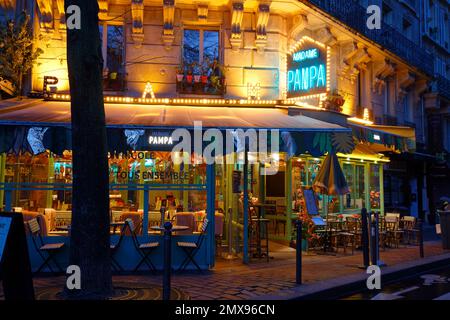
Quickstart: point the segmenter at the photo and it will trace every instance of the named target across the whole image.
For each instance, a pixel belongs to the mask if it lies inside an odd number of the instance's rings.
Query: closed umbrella
[[[326,157],[319,172],[316,177],[314,181],[313,186],[314,191],[322,194],[329,195],[343,195],[349,193],[349,189],[344,175],[341,167],[338,161],[337,155],[333,152],[330,152]]]

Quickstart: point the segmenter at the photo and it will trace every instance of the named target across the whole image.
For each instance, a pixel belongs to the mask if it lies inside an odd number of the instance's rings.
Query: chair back
[[[385,224],[386,231],[394,231],[398,230],[398,221],[397,217],[391,216],[386,216],[384,220]]]
[[[126,221],[129,219],[133,222],[134,230],[133,232],[137,233],[135,234],[140,234],[140,232],[142,224],[142,217],[140,213],[136,212],[126,212],[121,214],[121,221]],[[128,228],[125,228],[125,235],[129,236],[133,234],[132,233]]]
[[[38,220],[34,218],[26,222],[29,231],[31,235],[32,241],[35,248],[35,250],[39,252],[39,248],[43,245],[43,241],[41,235],[41,229]]]
[[[175,214],[175,225],[182,226],[187,226],[188,228],[187,230],[179,231],[176,233],[180,235],[185,234],[192,234],[195,228],[195,218],[194,213],[190,212],[181,212]]]
[[[402,223],[402,228],[406,230],[410,230],[414,229],[416,222],[416,221],[415,217],[409,216],[404,216],[401,221]]]
[[[40,231],[41,236],[47,236],[50,228],[50,219],[46,219],[48,218],[43,214],[41,214],[37,212],[28,211],[24,210],[22,213],[24,221],[25,222],[29,221],[33,219],[36,219],[38,223],[41,230]],[[25,231],[29,232],[29,229]]]
[[[348,217],[345,223],[345,228],[348,232],[357,234],[356,233],[358,232],[359,224],[357,219],[353,218],[349,219]]]

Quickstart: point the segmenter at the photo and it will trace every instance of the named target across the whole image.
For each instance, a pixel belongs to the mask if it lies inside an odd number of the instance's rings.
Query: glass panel
[[[183,51],[183,60],[184,64],[193,64],[194,62],[199,63],[200,59],[200,30],[192,30],[186,29],[184,30]]]
[[[203,54],[203,61],[208,64],[214,61],[215,60],[219,61],[219,32],[217,31],[204,31]]]
[[[344,209],[361,209],[364,205],[365,200],[364,195],[364,166],[356,165],[352,163],[344,163],[342,166],[344,174],[350,190],[350,193],[344,196]]]
[[[369,178],[370,176],[370,204],[372,209],[380,209],[380,178],[379,174],[380,170],[380,166],[375,164],[371,164],[370,167]]]
[[[107,39],[107,67],[110,73],[114,73],[114,72],[118,73],[122,72],[124,41],[124,32],[123,26],[117,26],[109,25],[107,28],[108,32]]]

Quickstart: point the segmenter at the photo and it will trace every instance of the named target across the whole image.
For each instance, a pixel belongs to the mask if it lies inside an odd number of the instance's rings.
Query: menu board
[[[0,263],[1,263],[8,236],[9,231],[10,229],[12,218],[6,217],[0,217]]]
[[[303,195],[305,200],[306,207],[308,214],[313,215],[317,215],[319,214],[317,206],[316,199],[314,192],[312,189],[306,189],[303,191]]]

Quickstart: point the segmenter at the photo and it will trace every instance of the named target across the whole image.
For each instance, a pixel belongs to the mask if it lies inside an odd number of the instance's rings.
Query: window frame
[[[122,51],[123,61],[124,67],[123,65],[124,70],[122,71],[127,72],[125,71],[126,59],[126,27],[123,21],[115,21],[99,20],[99,27],[102,26],[103,30],[102,44],[103,66],[103,70],[105,70],[107,66],[107,56],[108,34],[108,26],[121,26],[123,29],[123,49]],[[104,35],[106,34],[106,38]],[[106,33],[105,32],[106,29]]]
[[[198,64],[202,65],[204,61],[204,31],[217,31],[219,38],[218,44],[219,46],[218,51],[219,63],[222,63],[223,59],[223,45],[222,26],[218,25],[198,26],[194,25],[187,24],[182,27],[182,37],[181,48],[180,63],[185,64],[184,57],[184,50],[185,30],[192,30],[199,31],[199,59]]]

